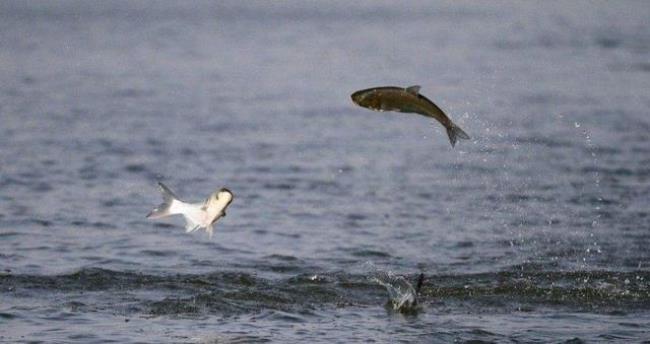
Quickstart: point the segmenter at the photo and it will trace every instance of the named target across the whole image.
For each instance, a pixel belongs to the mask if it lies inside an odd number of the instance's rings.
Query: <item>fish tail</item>
[[[174,202],[179,200],[174,193],[166,186],[160,181],[158,184],[161,190],[163,202],[151,211],[146,217],[151,219],[155,219],[160,218],[167,216],[172,215],[171,209]]]
[[[451,124],[447,129],[447,133],[451,144],[453,148],[454,147],[458,139],[458,138],[463,139],[470,139],[469,135],[464,132],[461,128],[452,123]]]
[[[419,294],[419,293],[423,285],[424,279],[425,278],[424,273],[421,273],[418,277],[418,278],[415,290],[417,291],[415,292]]]

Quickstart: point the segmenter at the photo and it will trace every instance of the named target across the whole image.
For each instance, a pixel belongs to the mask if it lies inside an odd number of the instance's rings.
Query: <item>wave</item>
[[[5,297],[37,297],[66,294],[67,303],[86,305],[77,309],[93,309],[128,304],[131,312],[160,315],[239,314],[269,309],[294,313],[306,312],[319,307],[373,306],[385,304],[389,299],[385,289],[379,284],[374,273],[350,274],[342,272],[319,274],[301,274],[281,279],[267,279],[248,273],[227,271],[204,274],[180,274],[158,275],[127,271],[116,271],[97,268],[86,268],[74,273],[48,276],[4,273],[0,277],[0,287]],[[503,271],[491,273],[451,275],[426,275],[426,282],[419,293],[418,302],[429,307],[458,306],[471,312],[520,310],[551,307],[569,310],[601,313],[642,311],[650,308],[650,271],[613,272],[609,271],[578,271],[570,272],[548,271],[531,272],[517,271]],[[402,276],[408,281],[416,281],[417,274]]]

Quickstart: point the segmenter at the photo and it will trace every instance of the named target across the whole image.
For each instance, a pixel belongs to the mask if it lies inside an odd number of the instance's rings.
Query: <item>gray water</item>
[[[648,2],[318,2],[70,2],[2,1],[0,11],[0,342],[154,342],[209,343],[278,342],[342,343],[363,342],[638,342],[650,340],[650,31]],[[355,90],[374,86],[422,84],[421,93],[435,101],[473,138],[451,148],[442,126],[418,115],[374,112],[355,106],[348,97]],[[154,222],[144,217],[160,200],[159,179],[188,201],[199,201],[223,185],[234,191],[235,199],[210,240],[204,232],[185,234],[181,217]],[[414,282],[421,271],[426,275],[418,312],[402,314],[387,307],[388,291],[369,276],[368,265]]]

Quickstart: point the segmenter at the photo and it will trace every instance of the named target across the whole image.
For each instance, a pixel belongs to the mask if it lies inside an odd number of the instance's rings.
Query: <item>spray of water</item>
[[[366,263],[365,265],[368,271],[368,278],[372,281],[381,285],[387,290],[389,298],[387,304],[392,310],[404,313],[416,312],[418,308],[418,302],[417,298],[418,294],[418,290],[421,286],[424,275],[420,275],[417,288],[416,288],[402,276],[397,275],[390,271],[386,271],[379,269],[371,263]]]

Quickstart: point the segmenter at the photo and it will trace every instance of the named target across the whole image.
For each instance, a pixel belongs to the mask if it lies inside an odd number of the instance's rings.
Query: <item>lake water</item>
[[[374,342],[638,342],[650,340],[650,28],[650,4],[642,1],[602,2],[268,2],[198,2],[2,1],[0,9],[0,342],[125,342],[216,343],[283,342],[335,343]],[[432,120],[412,114],[376,113],[352,104],[350,93],[373,86],[416,84],[473,138],[451,147],[442,126]],[[159,179],[188,201],[199,201],[223,185],[234,191],[235,199],[210,240],[203,231],[185,235],[181,218],[150,222],[144,216],[160,202]],[[378,270],[413,281],[424,272],[419,311],[403,315],[386,307],[389,292],[371,277]]]

